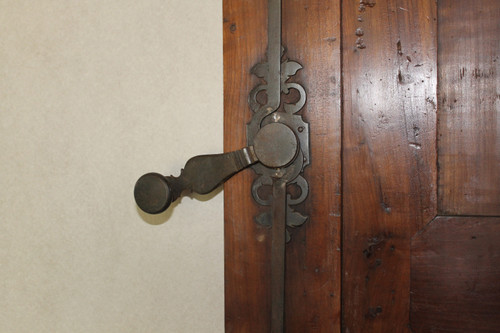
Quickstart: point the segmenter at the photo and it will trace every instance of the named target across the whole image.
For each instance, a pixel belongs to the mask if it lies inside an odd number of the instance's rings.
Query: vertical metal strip
[[[283,333],[284,306],[285,286],[285,248],[286,236],[285,232],[286,226],[286,181],[281,179],[275,179],[273,183],[272,226],[271,261],[271,333]],[[267,85],[268,105],[273,111],[278,109],[281,103],[281,0],[269,0],[268,5],[268,49],[267,59],[269,67],[269,73]]]
[[[286,236],[285,232],[286,224],[286,181],[279,179],[275,179],[273,183],[272,224],[271,267],[271,333],[282,333],[284,326],[284,288],[285,266],[285,248]],[[269,0],[268,5],[268,61],[269,71],[267,92],[268,98],[268,107],[274,111],[278,109],[281,102],[280,98],[281,92],[281,0]]]
[[[284,326],[284,300],[285,278],[285,254],[286,232],[286,181],[282,179],[275,179],[273,183],[272,224],[271,264],[271,327],[271,333],[282,333]]]
[[[281,85],[280,87],[281,81],[281,0],[268,0],[268,53],[267,57],[269,69],[268,81],[266,90],[268,97],[268,101],[267,106],[274,111],[278,109],[280,105]]]

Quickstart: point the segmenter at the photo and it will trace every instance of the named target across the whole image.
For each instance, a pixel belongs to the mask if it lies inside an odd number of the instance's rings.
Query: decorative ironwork
[[[286,206],[286,226],[291,227],[298,227],[306,222],[308,218],[290,207],[303,203],[308,194],[308,184],[301,174],[306,166],[310,163],[309,154],[309,124],[304,121],[301,115],[297,114],[304,107],[306,100],[306,93],[304,88],[296,82],[287,82],[303,67],[297,62],[285,59],[280,62],[279,85],[279,94],[289,95],[292,89],[298,91],[298,98],[292,103],[281,102],[281,98],[276,95],[276,91],[270,89],[269,82],[272,82],[276,73],[271,73],[269,62],[259,63],[252,68],[251,72],[263,81],[250,92],[248,100],[249,105],[254,114],[247,126],[248,145],[253,146],[255,137],[261,128],[272,123],[280,123],[286,125],[293,131],[299,142],[299,148],[296,158],[287,166],[280,168],[271,168],[259,163],[252,167],[259,176],[252,185],[252,194],[255,201],[259,204],[265,206],[272,206],[272,196],[262,197],[260,191],[265,186],[272,186],[274,178],[280,178],[285,180],[288,188],[294,186],[300,188],[300,194],[294,197],[290,194],[287,195]],[[256,222],[263,226],[272,227],[272,211],[266,211],[256,217]],[[282,59],[286,50],[281,46],[280,59]],[[291,238],[287,229],[287,241]],[[268,100],[260,103],[259,100]]]

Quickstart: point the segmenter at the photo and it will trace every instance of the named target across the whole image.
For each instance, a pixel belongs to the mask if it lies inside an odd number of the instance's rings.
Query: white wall
[[[139,213],[133,199],[133,186],[139,175],[151,171],[177,175],[189,157],[197,154],[222,152],[222,0],[80,0],[0,0],[0,332],[135,332],[223,332],[223,211],[221,191],[214,196],[186,198],[170,212],[153,218]]]

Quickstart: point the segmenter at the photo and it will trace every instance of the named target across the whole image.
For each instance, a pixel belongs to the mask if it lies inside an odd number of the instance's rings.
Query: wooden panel
[[[298,0],[296,1],[283,1],[283,41],[287,50],[287,57],[302,64],[305,68],[297,73],[296,80],[306,88],[308,101],[303,112],[304,117],[310,124],[310,133],[311,165],[306,168],[305,176],[310,186],[310,193],[302,210],[309,214],[309,219],[304,226],[294,230],[291,242],[287,246],[286,305],[286,320],[285,331],[301,333],[308,332],[340,332],[341,289],[340,216],[341,122],[340,103],[341,99],[340,42],[340,2],[333,0]]]
[[[270,248],[269,243],[270,231],[257,225],[252,218],[258,214],[258,209],[251,196],[251,185],[254,175],[252,170],[245,170],[228,181],[224,187],[225,231],[225,320],[226,332],[249,333],[269,331],[270,318],[270,295],[268,284],[270,273]],[[252,113],[247,104],[248,93],[258,83],[258,79],[250,73],[251,67],[264,59],[267,43],[267,0],[246,1],[242,0],[224,0],[223,5],[224,87],[224,150],[231,151],[246,146],[246,123],[250,120]]]
[[[411,279],[411,326],[414,332],[498,332],[500,327],[500,218],[438,217],[412,240]]]
[[[404,332],[409,330],[410,252],[410,237],[436,215],[436,80],[436,4],[434,0],[416,1],[406,0],[352,1],[343,0],[343,70],[344,76],[343,165],[343,327],[345,332]]]
[[[498,73],[500,68],[500,1],[480,0],[476,1],[460,0],[441,0],[439,4],[439,52],[438,56],[439,70],[439,202],[440,213],[446,214],[489,215],[500,215],[500,77]]]
[[[303,226],[292,231],[292,240],[287,246],[287,260],[285,310],[285,332],[335,332],[340,330],[340,137],[340,56],[339,31],[340,5],[333,0],[323,1],[300,0],[291,2],[285,0],[283,11],[283,43],[288,49],[286,57],[301,63],[304,67],[293,79],[304,86],[309,97],[302,113],[310,124],[311,138],[311,165],[306,168],[305,176],[310,186],[309,198],[297,210],[310,216],[309,221]],[[251,197],[250,186],[254,177],[253,172],[249,170],[232,178],[225,186],[225,268],[226,332],[268,332],[270,320],[270,266],[270,232],[253,221],[259,210]],[[229,151],[245,145],[245,125],[252,115],[246,103],[248,94],[258,81],[248,72],[254,64],[264,59],[267,40],[266,33],[267,1],[224,0],[224,122],[225,150]]]

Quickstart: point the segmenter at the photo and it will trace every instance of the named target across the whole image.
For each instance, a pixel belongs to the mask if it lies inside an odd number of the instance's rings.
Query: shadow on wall
[[[210,200],[222,192],[224,186],[219,186],[217,189],[208,194],[203,195],[194,193],[181,197],[171,204],[167,210],[162,213],[154,215],[143,212],[136,204],[136,209],[139,215],[143,221],[151,225],[160,225],[168,222],[171,217],[174,213],[175,208],[179,205],[184,198],[195,199],[199,201],[205,202]]]

